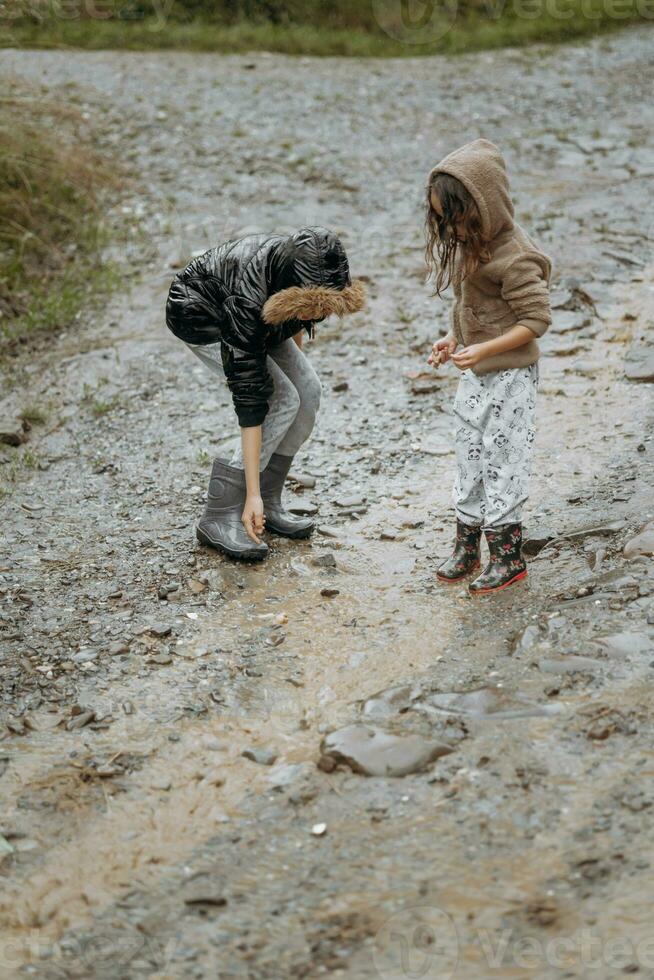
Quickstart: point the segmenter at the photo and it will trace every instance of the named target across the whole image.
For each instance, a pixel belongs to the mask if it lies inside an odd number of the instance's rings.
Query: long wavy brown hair
[[[425,256],[427,271],[426,279],[435,278],[435,295],[441,296],[454,279],[461,281],[477,269],[480,262],[487,259],[488,253],[482,235],[481,218],[473,197],[459,180],[445,173],[437,173],[430,178],[427,188],[426,201],[425,234],[426,239]],[[436,195],[441,205],[442,216],[437,214],[432,205],[432,192]],[[465,229],[465,241],[459,241],[455,227],[462,222]]]

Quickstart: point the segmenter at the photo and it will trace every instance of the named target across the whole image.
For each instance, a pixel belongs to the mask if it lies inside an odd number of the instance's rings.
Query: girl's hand
[[[459,351],[452,355],[452,359],[457,368],[463,371],[473,367],[487,356],[483,342],[479,344],[473,344],[463,348]]]
[[[457,346],[457,342],[450,332],[447,335],[436,342],[433,346],[432,351],[428,359],[428,363],[436,367],[441,364],[447,362],[454,353]]]
[[[264,532],[265,519],[263,503],[261,496],[247,495],[241,520],[248,535],[256,544],[260,544],[261,540],[258,536]]]

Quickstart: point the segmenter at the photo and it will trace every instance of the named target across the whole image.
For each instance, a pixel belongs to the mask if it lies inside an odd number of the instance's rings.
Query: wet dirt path
[[[60,93],[102,121],[102,138],[132,169],[134,186],[117,205],[136,232],[124,251],[133,271],[107,308],[13,370],[2,414],[38,403],[49,415],[27,443],[34,456],[3,508],[6,545],[0,560],[5,738],[1,748],[2,833],[13,850],[1,864],[4,973],[44,977],[438,977],[613,976],[650,970],[651,833],[644,821],[654,799],[650,684],[652,649],[651,559],[624,559],[623,547],[651,514],[650,385],[628,382],[623,366],[648,356],[637,340],[653,324],[651,36],[637,31],[579,47],[496,53],[461,59],[374,63],[284,58],[2,52],[2,70]],[[414,377],[447,319],[421,283],[420,187],[431,164],[453,146],[482,133],[500,143],[509,159],[518,215],[556,260],[555,324],[544,345],[535,491],[525,523],[535,551],[528,587],[478,603],[435,584],[434,570],[450,545],[451,426],[454,368],[433,382]],[[162,305],[173,268],[207,244],[233,235],[321,223],[343,234],[355,274],[369,277],[370,306],[347,327],[328,323],[310,352],[326,388],[319,426],[296,468],[316,485],[297,492],[297,502],[318,506],[320,531],[310,543],[276,542],[264,567],[236,567],[194,544],[211,455],[235,436],[231,407],[162,327]],[[393,779],[316,766],[323,736],[361,719],[376,731],[446,743],[452,749],[420,772]],[[4,466],[26,452],[6,449]]]

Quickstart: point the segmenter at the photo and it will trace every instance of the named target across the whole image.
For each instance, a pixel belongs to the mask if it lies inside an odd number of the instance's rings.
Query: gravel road
[[[640,28],[578,46],[503,51],[451,59],[369,61],[173,53],[3,51],[0,71],[81,107],[131,176],[113,209],[130,233],[120,252],[127,288],[35,355],[15,360],[0,407],[4,419],[33,404],[48,410],[22,447],[0,449],[0,467],[17,467],[15,490],[2,504],[4,542],[0,559],[2,710],[0,853],[3,978],[310,978],[330,975],[365,980],[653,976],[654,948],[651,919],[654,781],[651,383],[654,312],[654,174],[653,33]],[[421,197],[425,174],[446,151],[481,134],[501,144],[509,163],[518,216],[555,260],[554,325],[544,344],[534,489],[526,520],[531,558],[529,585],[477,601],[436,584],[435,569],[450,548],[454,369],[422,376],[431,342],[447,326],[448,304],[436,304],[422,281]],[[263,567],[235,566],[196,544],[192,527],[202,505],[210,458],[237,434],[228,397],[164,329],[163,302],[173,270],[213,242],[249,232],[290,230],[304,224],[323,224],[343,234],[354,274],[369,279],[370,307],[346,324],[325,323],[309,351],[326,388],[317,432],[296,465],[303,484],[288,488],[298,506],[317,508],[320,531],[309,543],[275,542]],[[401,776],[373,775],[390,743]]]

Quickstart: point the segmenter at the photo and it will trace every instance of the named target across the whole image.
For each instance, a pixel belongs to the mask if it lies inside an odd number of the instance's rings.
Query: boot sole
[[[462,575],[455,578],[451,578],[446,576],[442,576],[438,571],[436,574],[437,579],[442,582],[448,584],[456,584],[466,578],[481,567],[481,562],[477,562],[470,570]]]
[[[196,528],[196,535],[197,539],[201,544],[212,548],[235,560],[255,562],[261,561],[267,556],[268,552],[266,551],[258,553],[254,552],[245,553],[232,550],[219,543],[214,542],[200,530]]]
[[[266,531],[278,536],[285,537],[289,539],[296,540],[306,539],[312,534],[315,529],[314,525],[309,528],[290,533],[278,530],[266,523]]]
[[[526,578],[528,574],[527,570],[519,573],[507,582],[495,587],[476,590],[469,588],[469,594],[475,596],[493,593],[501,591],[509,587]]]

